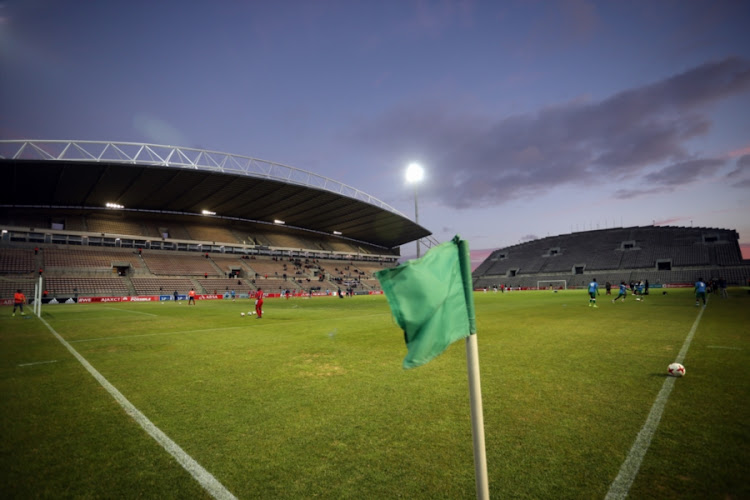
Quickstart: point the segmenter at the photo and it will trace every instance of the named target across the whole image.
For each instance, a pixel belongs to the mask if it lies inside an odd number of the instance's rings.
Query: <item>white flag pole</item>
[[[43,293],[43,279],[41,275],[39,277],[37,286],[35,288],[35,292],[34,305],[33,312],[39,317],[41,317],[41,309]]]
[[[471,334],[466,339],[467,367],[469,383],[474,457],[475,468],[476,494],[478,500],[489,500],[489,493],[485,444],[482,400],[479,367],[477,339],[476,334]]]

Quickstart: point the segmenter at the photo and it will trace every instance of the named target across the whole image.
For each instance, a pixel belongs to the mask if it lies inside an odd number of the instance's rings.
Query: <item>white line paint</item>
[[[129,415],[179,463],[214,499],[237,499],[234,495],[226,489],[223,485],[156,426],[131,403],[84,358],[43,319],[39,319],[50,331],[84,367],[110,394],[121,406],[125,411]]]
[[[58,361],[59,360],[51,360],[49,361],[44,361],[36,362],[21,364],[17,365],[20,367],[32,366],[37,365],[54,363]]]
[[[669,396],[678,378],[667,376],[643,426],[637,436],[626,459],[622,465],[604,500],[625,499],[634,480],[638,473],[643,460],[659,423]],[[697,317],[675,361],[679,364],[683,362],[699,323],[705,309],[701,307]]]

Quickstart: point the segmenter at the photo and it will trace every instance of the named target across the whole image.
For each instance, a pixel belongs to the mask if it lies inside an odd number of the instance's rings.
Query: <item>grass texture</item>
[[[172,303],[58,305],[43,307],[43,319],[150,420],[238,498],[474,498],[475,484],[464,342],[453,343],[444,354],[423,367],[405,371],[400,367],[407,348],[382,295],[350,298],[268,299],[263,319],[239,315],[254,309],[250,300],[197,302],[196,307]],[[602,294],[597,309],[589,308],[585,291],[475,293],[490,493],[494,497],[532,499],[605,497],[665,381],[667,365],[674,361],[699,313],[689,290],[654,291],[644,300],[613,304]],[[0,308],[0,396],[2,417],[0,490],[5,498],[209,498],[209,494],[133,420],[37,318],[11,317],[10,307]],[[750,294],[735,288],[728,299],[711,296],[685,359],[686,377],[677,380],[630,493],[630,498],[750,498],[750,427],[750,379],[744,371],[750,357]]]

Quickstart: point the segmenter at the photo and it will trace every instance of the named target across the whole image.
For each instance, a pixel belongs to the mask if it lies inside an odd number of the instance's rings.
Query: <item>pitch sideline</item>
[[[646,420],[620,469],[604,500],[622,500],[626,498],[639,470],[661,418],[669,396],[677,378],[669,376],[665,380],[659,392]],[[701,307],[697,317],[674,362],[679,363],[683,362],[706,307]]]
[[[214,498],[224,500],[236,500],[235,496],[224,487],[218,480],[191,457],[176,443],[157,427],[131,403],[105,378],[43,319],[40,316],[40,320],[50,331],[103,387],[138,424],[171,455],[172,455],[183,468]]]

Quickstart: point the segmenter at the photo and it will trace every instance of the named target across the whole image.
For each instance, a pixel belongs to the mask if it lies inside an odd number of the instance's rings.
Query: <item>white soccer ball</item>
[[[668,371],[669,375],[676,377],[681,377],[685,375],[686,371],[683,365],[679,363],[673,363],[668,366]]]
[[[248,311],[248,315],[253,315],[254,313],[254,311],[250,311],[249,313]]]
[[[245,313],[243,312],[241,312],[241,316],[244,317],[245,315]]]

